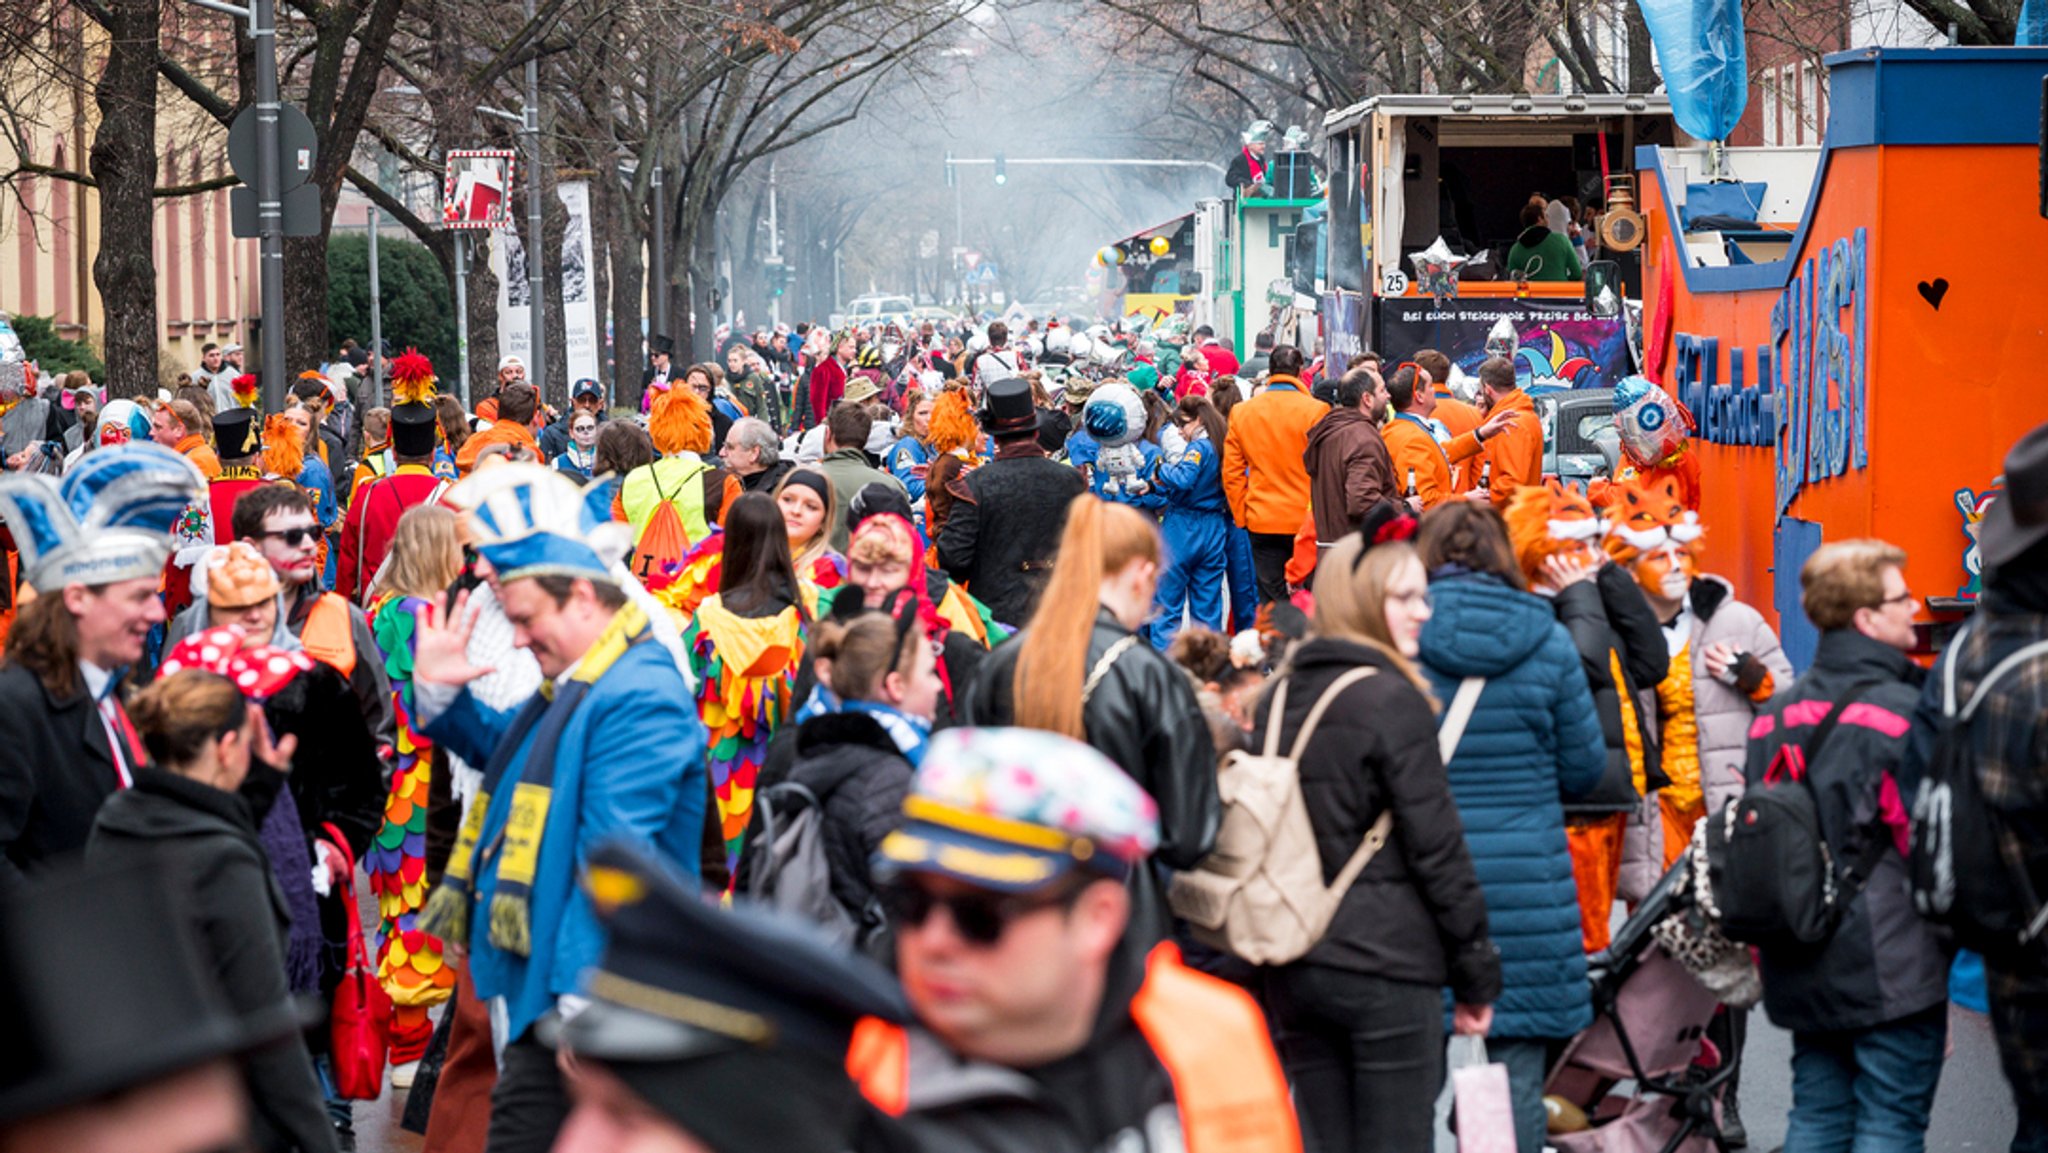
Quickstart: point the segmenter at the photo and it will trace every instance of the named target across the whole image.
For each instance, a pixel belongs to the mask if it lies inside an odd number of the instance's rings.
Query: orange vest
[[[345,679],[351,679],[357,657],[353,641],[348,602],[337,594],[326,593],[319,596],[309,613],[299,638],[307,655],[333,666]]]
[[[1241,989],[1183,966],[1177,947],[1170,942],[1157,945],[1147,958],[1145,982],[1131,1002],[1131,1016],[1172,1081],[1188,1153],[1301,1153],[1302,1141],[1285,1078],[1259,1008]],[[872,1018],[860,1022],[848,1052],[847,1070],[875,1106],[894,1117],[904,1114],[908,1098],[908,1037],[902,1028]]]

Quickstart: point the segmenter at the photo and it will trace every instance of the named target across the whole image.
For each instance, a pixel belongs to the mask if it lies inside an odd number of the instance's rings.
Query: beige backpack
[[[1325,711],[1345,689],[1376,671],[1362,666],[1340,676],[1316,701],[1286,757],[1279,755],[1279,737],[1290,682],[1283,677],[1274,688],[1262,752],[1232,751],[1222,760],[1218,784],[1223,813],[1213,852],[1192,870],[1176,874],[1168,893],[1174,913],[1188,922],[1199,940],[1256,964],[1278,965],[1300,959],[1321,939],[1348,889],[1386,842],[1393,824],[1391,809],[1382,811],[1334,881],[1327,886],[1299,780],[1299,762]],[[1474,677],[1463,681],[1439,731],[1439,752],[1448,764],[1468,721],[1485,679]]]

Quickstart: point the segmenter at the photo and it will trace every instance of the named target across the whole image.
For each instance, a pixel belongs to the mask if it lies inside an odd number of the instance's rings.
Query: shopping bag
[[[348,875],[340,886],[347,918],[347,965],[334,997],[330,1025],[332,1071],[338,1097],[352,1100],[373,1100],[382,1093],[392,1011],[391,1001],[370,962],[362,929],[354,883],[354,861],[344,837],[331,822],[322,828],[344,852]]]
[[[1488,1062],[1483,1037],[1457,1034],[1449,1042],[1449,1062],[1458,1153],[1516,1153],[1516,1138],[1507,1066]]]

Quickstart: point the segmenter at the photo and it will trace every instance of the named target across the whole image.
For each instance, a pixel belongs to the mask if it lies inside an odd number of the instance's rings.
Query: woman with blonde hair
[[[1116,762],[1153,797],[1159,808],[1161,841],[1154,859],[1170,869],[1190,869],[1211,850],[1219,818],[1214,745],[1187,676],[1139,636],[1151,614],[1163,554],[1159,533],[1151,516],[1083,493],[1071,502],[1053,570],[1028,628],[989,655],[966,702],[968,724],[1034,727],[1085,741]],[[1142,869],[1133,874],[1132,934],[1148,942],[1165,937],[1169,921],[1156,872]]]
[[[1427,575],[1408,539],[1416,524],[1385,502],[1367,514],[1364,532],[1343,538],[1325,555],[1317,571],[1312,635],[1295,648],[1254,710],[1253,749],[1276,737],[1282,750],[1294,748],[1311,709],[1341,678],[1359,671],[1365,674],[1340,688],[1299,754],[1300,779],[1326,882],[1333,881],[1384,814],[1392,821],[1383,846],[1347,890],[1324,937],[1303,959],[1266,971],[1266,1002],[1275,1022],[1275,1041],[1295,1090],[1307,1148],[1320,1152],[1427,1149],[1443,1067],[1441,988],[1453,990],[1455,1029],[1484,1035],[1500,982],[1499,958],[1488,935],[1486,908],[1439,751],[1434,702],[1414,662],[1429,611]]]
[[[416,622],[422,609],[442,607],[446,592],[461,573],[463,558],[455,513],[435,503],[409,508],[398,520],[386,561],[374,578],[367,615],[390,680],[397,727],[397,764],[385,802],[383,822],[363,862],[378,904],[379,920],[373,954],[379,979],[394,1003],[390,1037],[393,1086],[406,1089],[434,1028],[427,1011],[452,997],[454,968],[444,963],[441,941],[414,926],[430,883],[427,866],[430,810],[451,809],[446,755],[414,728],[413,666]]]
[[[808,467],[789,470],[772,494],[788,534],[788,545],[807,614],[819,616],[821,596],[844,585],[847,571],[846,558],[829,547],[835,512],[833,484],[822,471]],[[726,537],[722,529],[714,526],[706,537],[692,548],[673,582],[656,592],[657,599],[674,611],[681,627],[685,627],[705,598],[719,589]]]

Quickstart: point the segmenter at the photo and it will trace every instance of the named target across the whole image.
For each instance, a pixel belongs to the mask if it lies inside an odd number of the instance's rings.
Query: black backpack
[[[1818,945],[1828,939],[1886,848],[1885,837],[1871,837],[1851,869],[1839,869],[1822,830],[1817,794],[1807,773],[1849,708],[1881,682],[1865,682],[1851,687],[1803,744],[1789,741],[1779,747],[1762,781],[1709,817],[1706,838],[1710,886],[1721,917],[1721,931],[1730,939],[1754,945]]]
[[[1961,710],[1957,709],[1953,642],[1943,678],[1943,711],[1930,762],[1913,804],[1910,866],[1913,901],[1920,915],[1951,930],[1959,945],[1981,953],[2004,956],[2031,943],[2048,924],[2048,908],[2039,900],[2022,863],[2010,860],[2002,850],[2007,832],[2005,819],[1984,799],[1969,725],[1978,708],[1998,680],[2025,662],[2048,655],[2048,640],[2029,645],[2002,660],[1984,677]]]
[[[793,782],[784,782],[759,791],[754,799],[760,827],[750,835],[737,891],[744,896],[818,926],[836,945],[863,948],[883,925],[885,919],[875,897],[857,914],[839,902],[831,886],[831,864],[824,845],[823,804],[809,788]]]

